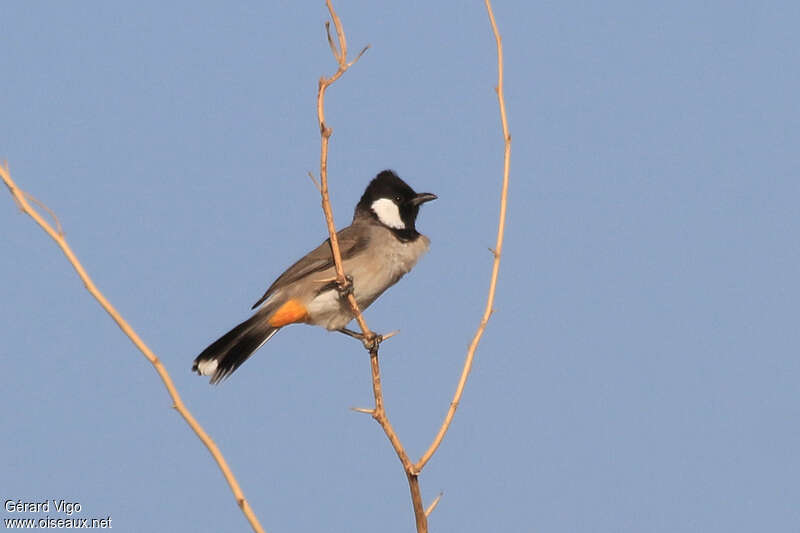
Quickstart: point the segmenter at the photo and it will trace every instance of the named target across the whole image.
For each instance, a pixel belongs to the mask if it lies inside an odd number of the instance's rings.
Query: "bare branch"
[[[330,22],[326,20],[325,26],[328,43],[332,53],[337,61],[340,62],[339,52],[333,40],[330,30]]]
[[[33,200],[31,196],[17,187],[6,167],[0,166],[0,176],[8,187],[14,199],[24,213],[30,216],[56,243],[61,249],[89,292],[155,368],[173,402],[173,407],[177,410],[211,454],[229,485],[235,499],[254,531],[263,533],[264,530],[249,505],[235,477],[218,447],[187,408],[183,402],[169,374],[158,357],[151,350],[98,289],[81,264],[64,238],[60,226],[56,229],[45,220],[29,203],[29,199],[42,207],[40,202]],[[53,213],[54,220],[58,220]],[[48,212],[52,213],[49,209],[45,208]]]
[[[348,302],[362,332],[361,337],[365,346],[369,349],[375,407],[371,412],[372,417],[379,423],[399,458],[407,475],[418,533],[427,533],[427,518],[424,511],[416,470],[389,420],[384,407],[378,355],[378,341],[389,338],[397,333],[391,333],[380,339],[368,328],[352,292],[348,296]],[[320,78],[318,89],[317,109],[321,138],[320,167],[320,177],[322,206],[330,239],[330,244],[336,270],[337,282],[341,288],[345,288],[347,282],[343,266],[328,192],[327,159],[329,141],[333,130],[325,123],[324,108],[324,98],[326,89],[333,83],[364,54],[368,47],[364,47],[355,59],[348,63],[346,40],[341,22],[332,5],[330,0],[325,1],[334,23],[339,44],[338,54],[332,45],[333,54],[338,63],[338,69],[330,78]],[[360,412],[369,412],[369,410],[356,409]]]
[[[347,56],[347,46],[346,39],[341,21],[339,18],[332,5],[331,0],[326,0],[326,4],[334,24],[337,36],[339,53],[336,61],[339,63],[340,67],[346,69],[345,65]]]
[[[319,81],[317,103],[318,119],[321,135],[320,174],[320,190],[323,210],[330,238],[330,243],[339,286],[344,288],[346,284],[346,278],[342,265],[340,249],[329,197],[327,173],[327,157],[329,141],[332,131],[325,123],[324,114],[324,98],[327,88],[337,80],[348,68],[346,61],[346,41],[340,20],[333,7],[330,0],[325,1],[335,26],[339,45],[339,50],[334,46],[330,31],[330,23],[326,23],[328,40],[339,69],[329,78],[322,77]],[[347,299],[365,338],[370,338],[375,335],[369,330],[352,293]]]
[[[400,333],[400,330],[394,330],[390,332],[381,336],[381,341],[385,341],[391,338]]]
[[[370,351],[370,357],[375,407],[371,412],[372,417],[380,424],[403,465],[407,475],[418,533],[427,532],[427,515],[436,507],[441,495],[432,503],[427,511],[423,508],[418,479],[418,475],[439,447],[454,417],[471,369],[474,355],[492,312],[503,242],[507,202],[511,136],[508,132],[503,91],[503,57],[501,40],[489,0],[485,2],[497,44],[498,82],[496,90],[499,102],[505,147],[503,180],[497,238],[495,247],[490,249],[494,258],[487,301],[481,322],[470,344],[456,391],[444,420],[431,445],[416,464],[412,463],[391,424],[384,408],[378,354],[378,343],[373,341],[375,336],[368,327],[352,294],[347,295],[349,303],[362,332],[362,339]],[[321,135],[320,174],[322,205],[330,237],[330,242],[339,286],[345,288],[346,282],[329,198],[327,175],[327,157],[329,140],[332,134],[331,128],[326,125],[324,117],[324,97],[326,89],[340,77],[349,67],[355,63],[368,48],[364,48],[352,62],[347,62],[347,49],[345,36],[340,20],[334,10],[330,0],[325,0],[334,24],[339,44],[338,51],[334,45],[328,24],[327,29],[329,44],[340,68],[330,78],[320,78],[317,103],[318,118]],[[356,408],[360,412],[370,412],[366,409]],[[390,338],[394,333],[383,337]]]
[[[351,61],[347,64],[347,68],[349,68],[355,64],[370,47],[368,43],[359,53],[356,57],[356,58]]]
[[[370,358],[373,388],[373,394],[375,399],[376,405],[372,416],[379,424],[382,428],[399,458],[407,475],[416,477],[418,473],[404,448],[389,419],[384,407],[380,369],[377,348],[370,351]]]
[[[425,512],[426,516],[430,517],[430,515],[437,506],[439,503],[443,495],[443,492],[440,492],[430,505],[426,508]]]
[[[450,426],[461,399],[472,365],[476,350],[492,313],[504,237],[508,192],[511,142],[507,121],[503,89],[503,57],[502,42],[493,13],[490,0],[485,0],[486,7],[496,42],[497,52],[498,77],[496,90],[498,98],[501,119],[504,144],[504,160],[501,199],[496,244],[492,251],[494,257],[487,299],[480,325],[474,335],[468,349],[460,378],[452,401],[442,424],[438,432],[430,446],[415,465],[417,471],[421,471],[436,451],[441,443]]]
[[[311,171],[308,171],[308,175],[311,180],[319,192],[321,193],[322,191],[320,183],[318,182],[316,178]]]
[[[413,508],[415,516],[415,522],[418,533],[427,533],[428,529],[427,524],[427,516],[422,501],[421,493],[418,481],[418,475],[407,472],[407,477],[409,484],[411,495]]]
[[[53,220],[56,226],[56,231],[60,236],[64,236],[63,228],[56,214],[47,206],[32,195],[32,194],[22,191],[26,199],[32,202],[48,213]]]

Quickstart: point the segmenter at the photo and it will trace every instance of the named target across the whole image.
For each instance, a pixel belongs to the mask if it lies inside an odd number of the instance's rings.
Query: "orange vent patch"
[[[303,304],[296,300],[292,299],[283,304],[269,319],[269,325],[273,327],[281,327],[293,323],[304,321],[307,317],[307,310]]]

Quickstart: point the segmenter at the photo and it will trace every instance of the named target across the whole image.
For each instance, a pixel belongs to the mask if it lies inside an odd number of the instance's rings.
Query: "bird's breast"
[[[396,282],[413,268],[419,259],[429,248],[429,239],[421,234],[416,240],[403,242],[392,235],[388,238],[380,238],[379,243],[369,247],[362,258],[356,257],[344,263],[345,271],[353,278],[354,294],[360,306],[366,307],[385,290]]]

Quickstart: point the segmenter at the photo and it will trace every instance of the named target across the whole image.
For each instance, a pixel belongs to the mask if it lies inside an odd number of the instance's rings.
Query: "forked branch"
[[[456,391],[444,420],[433,442],[417,463],[411,462],[400,440],[389,421],[384,408],[377,344],[373,343],[370,349],[370,358],[375,405],[373,409],[357,408],[353,410],[370,414],[380,424],[404,467],[408,480],[418,533],[427,533],[427,518],[439,502],[441,494],[425,509],[422,502],[418,476],[440,445],[451,424],[464,390],[478,345],[492,313],[503,243],[508,192],[511,138],[508,129],[503,90],[503,60],[502,43],[489,0],[485,0],[488,13],[497,45],[498,79],[496,90],[499,102],[504,144],[504,165],[499,220],[495,247],[491,249],[494,257],[486,305],[480,324],[469,346]],[[336,279],[342,289],[346,288],[348,283],[343,268],[328,191],[327,168],[328,146],[332,131],[324,120],[324,97],[326,89],[366,52],[366,46],[353,61],[348,63],[346,41],[341,22],[334,10],[330,0],[325,1],[334,24],[338,42],[337,47],[330,31],[330,24],[325,25],[329,45],[339,68],[330,78],[320,78],[317,102],[317,109],[321,138],[320,173],[320,192],[337,275]],[[369,329],[351,291],[347,298],[365,339],[375,339],[374,334]]]
[[[337,277],[336,281],[342,289],[346,289],[348,283],[343,267],[329,195],[327,169],[328,144],[333,130],[325,123],[324,106],[324,97],[327,88],[361,57],[368,47],[364,47],[353,61],[347,62],[347,48],[345,35],[341,22],[332,5],[330,0],[325,1],[334,24],[338,45],[336,45],[330,31],[330,23],[326,24],[326,32],[329,45],[338,65],[337,71],[330,77],[323,77],[319,80],[317,103],[317,111],[321,137],[320,168],[320,191],[323,211],[325,216]],[[351,291],[348,295],[349,304],[362,332],[364,343],[369,349],[373,391],[375,406],[372,410],[360,408],[356,410],[363,412],[368,412],[381,426],[402,464],[408,479],[418,533],[427,532],[427,520],[417,477],[418,473],[391,424],[384,408],[377,343],[375,334],[370,330]],[[390,334],[383,337],[385,340],[394,334]]]
[[[32,218],[58,245],[83,282],[88,291],[154,367],[173,402],[173,406],[195,433],[211,454],[229,485],[237,503],[254,531],[263,533],[264,530],[248,503],[234,475],[216,444],[197,421],[183,402],[169,374],[158,357],[150,349],[95,285],[75,255],[65,238],[58,219],[52,211],[23,190],[19,189],[11,177],[7,166],[0,165],[0,176],[9,189],[10,193],[21,210]],[[48,222],[30,205],[29,200],[42,208],[52,216],[56,224],[55,228]]]

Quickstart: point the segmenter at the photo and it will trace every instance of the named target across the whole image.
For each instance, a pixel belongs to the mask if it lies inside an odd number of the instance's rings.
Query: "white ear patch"
[[[405,229],[405,225],[401,218],[398,206],[390,199],[386,198],[381,198],[374,201],[371,205],[372,210],[383,224],[394,229]]]

